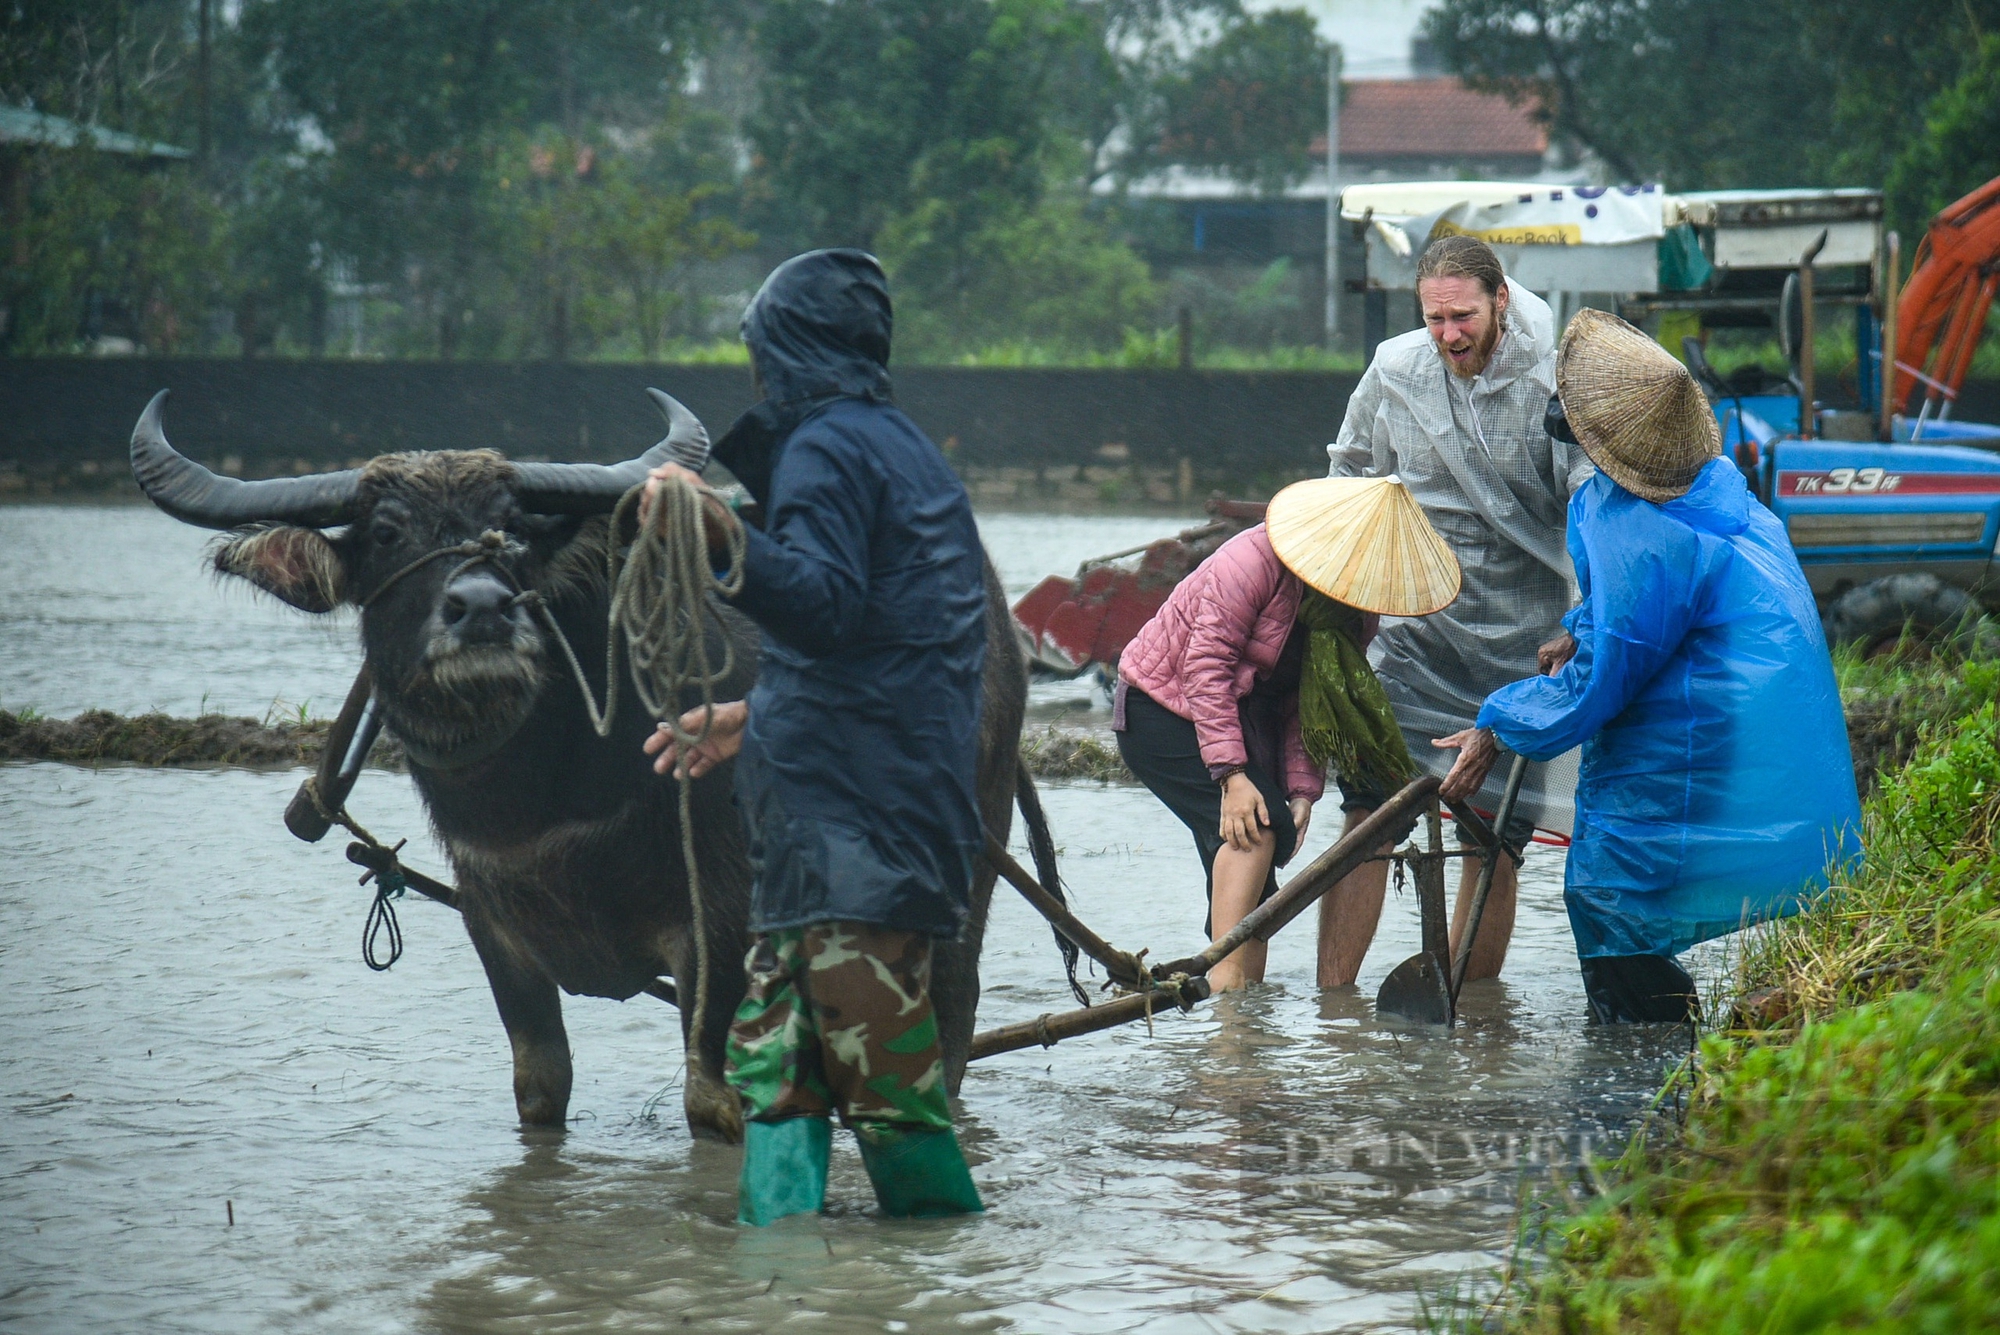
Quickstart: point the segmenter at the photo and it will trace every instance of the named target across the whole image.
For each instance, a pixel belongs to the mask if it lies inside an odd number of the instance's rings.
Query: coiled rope
[[[678,770],[681,843],[690,899],[698,976],[690,1022],[697,1053],[704,1034],[710,965],[710,948],[692,818],[692,785],[686,757],[708,738],[714,721],[715,691],[735,670],[735,650],[713,597],[732,597],[742,589],[746,539],[741,521],[723,506],[726,560],[719,574],[709,555],[705,513],[714,490],[676,478],[662,479],[649,506],[642,503],[645,483],[628,490],[614,508],[607,537],[607,577],[611,589],[606,652],[606,698],[601,711],[571,646],[540,597],[525,599],[551,632],[569,662],[597,736],[608,737],[617,710],[619,645],[624,644],[632,682],[641,704],[671,737],[683,757]],[[694,731],[681,727],[682,700],[689,691],[699,692],[702,722]],[[712,655],[707,628],[712,622],[720,633],[720,661]],[[620,534],[633,528],[630,548],[621,548]]]

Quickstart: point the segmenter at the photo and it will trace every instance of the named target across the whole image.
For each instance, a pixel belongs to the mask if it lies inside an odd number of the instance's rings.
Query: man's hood
[[[802,254],[785,262],[770,274],[744,313],[742,331],[769,400],[784,403],[838,395],[885,399],[891,394],[887,366],[891,348],[892,312],[886,277],[875,257],[856,249],[823,249]]]
[[[1508,277],[1509,306],[1503,321],[1503,333],[1487,366],[1481,374],[1484,391],[1495,391],[1536,370],[1543,361],[1552,357],[1556,348],[1553,313],[1545,301]],[[1438,359],[1448,376],[1452,373],[1440,354]]]

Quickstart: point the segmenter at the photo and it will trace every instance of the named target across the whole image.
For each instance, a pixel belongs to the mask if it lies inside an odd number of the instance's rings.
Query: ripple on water
[[[1616,1137],[1676,1054],[1671,1033],[1587,1030],[1561,901],[1559,854],[1531,855],[1508,979],[1468,989],[1465,1026],[1449,1037],[1376,1022],[1363,991],[1315,992],[1310,934],[1299,927],[1273,944],[1270,985],[1194,1013],[980,1064],[966,1082],[962,1134],[991,1211],[977,1220],[885,1222],[871,1216],[866,1178],[849,1143],[837,1145],[828,1215],[753,1234],[733,1227],[735,1152],[689,1140],[678,1116],[676,1022],[655,1002],[568,1001],[577,1083],[567,1137],[514,1127],[505,1043],[472,950],[450,911],[421,900],[404,908],[409,953],[392,973],[371,975],[356,958],[365,903],[338,841],[299,846],[278,820],[298,774],[19,766],[0,772],[0,1107],[0,1321],[24,1330],[624,1330],[679,1326],[760,1332],[794,1320],[820,1330],[1323,1331],[1405,1326],[1418,1291],[1496,1262],[1508,1242],[1522,1173]],[[272,695],[337,699],[351,664],[348,638],[219,598],[197,573],[199,538],[145,510],[82,513],[165,545],[172,560],[134,576],[130,556],[61,566],[57,539],[80,512],[0,511],[0,703],[193,707],[186,695],[256,713]],[[1117,944],[1179,954],[1198,942],[1199,870],[1182,830],[1143,790],[1054,786],[1046,799],[1080,911]],[[982,1026],[1069,1006],[1046,927],[1003,891],[989,933]],[[1011,588],[1125,539],[1095,521],[1009,516],[983,521]],[[414,864],[441,867],[406,778],[371,773],[354,800],[370,827],[411,835]],[[1367,993],[1417,943],[1411,901],[1392,897],[1363,981]],[[152,581],[152,602],[104,586],[127,576]],[[1302,859],[1324,848],[1337,821],[1320,821]],[[243,655],[218,652],[245,634],[258,642]]]

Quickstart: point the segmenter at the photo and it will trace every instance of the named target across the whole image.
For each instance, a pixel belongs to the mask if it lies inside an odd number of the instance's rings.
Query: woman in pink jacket
[[[1112,721],[1126,765],[1190,828],[1209,880],[1210,939],[1223,935],[1276,888],[1275,868],[1286,864],[1303,839],[1334,751],[1343,767],[1379,768],[1394,786],[1409,772],[1409,759],[1378,684],[1361,654],[1379,619],[1315,592],[1280,561],[1262,524],[1233,537],[1182,582],[1121,655]],[[1218,992],[1263,979],[1267,947],[1252,941],[1209,971],[1210,983]],[[1330,722],[1301,728],[1301,687],[1320,688],[1316,713]],[[1318,704],[1330,691],[1344,697],[1337,708]]]

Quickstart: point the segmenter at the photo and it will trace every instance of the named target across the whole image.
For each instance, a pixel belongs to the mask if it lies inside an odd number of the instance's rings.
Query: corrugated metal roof
[[[186,159],[193,155],[187,150],[170,144],[147,140],[128,134],[23,107],[0,105],[0,143],[27,144],[47,147],[72,148],[80,146],[86,138],[98,150],[138,156]]]

